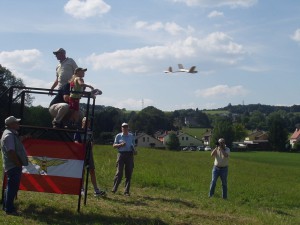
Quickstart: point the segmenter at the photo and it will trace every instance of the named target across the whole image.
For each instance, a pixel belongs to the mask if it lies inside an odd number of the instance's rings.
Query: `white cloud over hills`
[[[300,42],[300,28],[298,29],[297,29],[291,37],[294,41],[299,42]]]
[[[104,14],[109,12],[111,8],[111,6],[106,3],[102,0],[69,0],[65,6],[64,7],[65,12],[76,18],[83,19],[84,19],[95,16],[100,16]]]
[[[151,23],[144,21],[137,21],[135,24],[135,28],[138,29],[140,29],[152,31],[156,31],[163,30],[172,35],[177,35],[183,33],[189,33],[194,31],[194,29],[192,27],[184,28],[174,22],[165,22],[167,23],[157,22]]]
[[[184,3],[188,6],[192,6],[209,7],[213,7],[228,6],[233,8],[240,7],[250,7],[257,3],[258,0],[173,0],[173,2],[180,2]]]
[[[170,61],[170,59],[189,59],[196,58],[199,60],[209,60],[213,62],[230,65],[234,64],[241,60],[246,51],[242,45],[234,42],[232,38],[223,32],[215,32],[201,38],[190,36],[184,39],[162,45],[153,46],[149,46],[133,49],[117,50],[113,52],[108,52],[100,54],[93,53],[86,58],[87,63],[91,64],[94,70],[107,69],[119,70],[124,73],[144,73],[151,72],[151,66],[156,64],[157,60],[161,61],[163,60]]]
[[[229,87],[231,86],[225,85],[219,85],[209,88],[195,91],[195,95],[198,97],[210,98],[213,97],[220,97],[220,96],[224,97],[229,97],[236,96],[245,95],[249,92],[242,86],[240,85]]]

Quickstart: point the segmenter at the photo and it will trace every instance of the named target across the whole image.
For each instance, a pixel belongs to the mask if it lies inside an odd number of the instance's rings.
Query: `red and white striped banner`
[[[28,139],[23,142],[29,159],[29,165],[23,168],[23,173],[20,186],[20,190],[65,194],[72,194],[77,195],[80,193],[85,154],[85,147],[83,144],[70,142],[55,141],[32,139]]]

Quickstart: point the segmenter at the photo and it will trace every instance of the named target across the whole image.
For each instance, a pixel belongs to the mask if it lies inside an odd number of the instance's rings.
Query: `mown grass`
[[[147,149],[140,149],[136,157],[130,198],[122,195],[123,187],[115,194],[108,193],[107,198],[95,198],[92,194],[92,189],[90,184],[87,205],[82,205],[81,213],[77,214],[77,197],[73,196],[28,192],[20,192],[17,203],[23,215],[19,217],[6,216],[2,211],[0,215],[0,224],[61,224],[65,225],[82,224],[171,224],[179,225],[200,224],[300,224],[300,209],[299,205],[300,193],[300,154],[296,154],[269,152],[248,152],[231,154],[228,183],[229,187],[229,197],[227,201],[221,199],[221,191],[220,182],[218,182],[215,197],[207,198],[211,174],[212,160],[208,152],[175,152]],[[96,146],[94,150],[98,182],[103,189],[110,191],[115,170],[116,151],[109,146]]]

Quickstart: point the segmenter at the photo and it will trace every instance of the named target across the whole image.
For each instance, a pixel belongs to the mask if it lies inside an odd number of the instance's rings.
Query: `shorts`
[[[76,98],[74,98],[70,97],[69,100],[69,109],[77,111],[79,111],[79,103],[80,99]]]

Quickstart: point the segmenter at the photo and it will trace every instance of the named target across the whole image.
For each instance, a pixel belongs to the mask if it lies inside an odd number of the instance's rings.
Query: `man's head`
[[[66,51],[62,48],[60,48],[58,49],[52,53],[56,56],[57,60],[62,61],[66,59]]]
[[[8,129],[12,129],[17,130],[19,129],[19,123],[21,119],[18,119],[13,116],[11,116],[5,119],[5,125]]]
[[[128,134],[129,127],[127,123],[123,122],[125,123],[122,123],[121,128],[122,128],[122,132],[126,134]]]
[[[224,138],[220,138],[218,141],[218,142],[220,145],[221,146],[225,146],[225,139]]]

